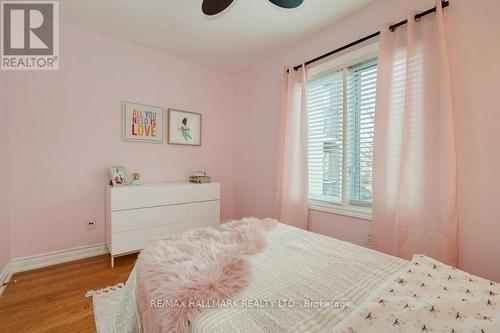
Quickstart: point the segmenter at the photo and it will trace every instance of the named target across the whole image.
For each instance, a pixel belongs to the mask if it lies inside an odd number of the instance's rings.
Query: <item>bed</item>
[[[262,251],[248,257],[252,272],[252,277],[248,285],[231,300],[239,306],[226,306],[210,308],[202,311],[189,323],[189,331],[197,333],[238,332],[344,332],[349,333],[389,331],[442,332],[500,332],[500,315],[495,306],[498,301],[498,286],[493,282],[474,277],[422,256],[416,256],[413,261],[408,261],[322,235],[279,224],[272,230],[265,232],[266,244]],[[125,286],[121,290],[112,314],[107,323],[98,324],[98,332],[141,333],[143,326],[137,291],[137,272],[135,268]],[[448,276],[453,274],[453,286],[449,286],[454,301],[444,309],[435,296]],[[417,304],[412,287],[406,292],[400,291],[406,286],[419,286],[430,268],[436,270],[435,266],[440,269],[425,286],[425,292],[420,292]],[[454,308],[453,302],[466,296],[468,300],[463,310]],[[467,291],[466,283],[473,284],[468,291],[474,290],[475,295],[461,295],[459,291]],[[426,312],[432,309],[432,302],[437,302],[440,312]],[[458,310],[463,312],[459,320],[451,321]],[[416,305],[404,308],[408,300]],[[432,315],[431,319],[425,319],[427,314]],[[471,330],[460,330],[466,326]]]

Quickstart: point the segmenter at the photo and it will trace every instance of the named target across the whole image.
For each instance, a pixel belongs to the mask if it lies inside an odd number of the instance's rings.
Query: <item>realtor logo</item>
[[[1,70],[57,70],[59,65],[58,50],[58,1],[1,1]]]

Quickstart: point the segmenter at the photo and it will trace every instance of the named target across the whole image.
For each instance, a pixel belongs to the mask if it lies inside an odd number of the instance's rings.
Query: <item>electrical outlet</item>
[[[94,217],[90,217],[87,222],[87,229],[95,229],[96,227],[96,218]]]
[[[367,238],[366,245],[369,247],[373,247],[373,237],[372,232],[368,232],[367,234]]]

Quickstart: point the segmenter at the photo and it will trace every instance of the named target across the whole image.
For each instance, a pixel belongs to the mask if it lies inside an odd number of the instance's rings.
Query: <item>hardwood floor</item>
[[[132,255],[121,257],[115,259],[115,267],[111,269],[109,255],[105,255],[16,274],[12,279],[17,279],[17,283],[9,284],[0,300],[0,332],[62,332],[66,333],[95,332],[95,325],[91,298],[85,298],[86,291],[93,289],[98,289],[126,281],[134,265],[137,255]]]

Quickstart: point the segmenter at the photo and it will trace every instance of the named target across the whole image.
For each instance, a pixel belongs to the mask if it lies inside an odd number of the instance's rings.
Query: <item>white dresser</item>
[[[196,227],[217,226],[220,222],[220,184],[216,183],[201,184],[183,183],[148,183],[138,186],[129,186],[107,187],[106,202],[106,241],[111,257],[111,265],[114,266],[114,257],[142,250],[149,241],[156,237],[184,231]]]

